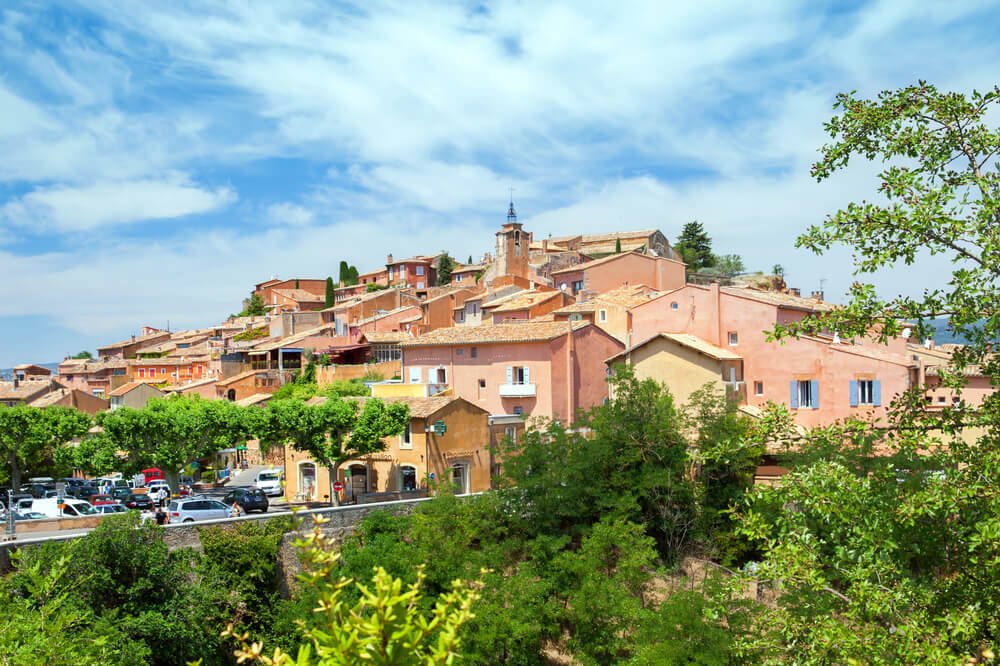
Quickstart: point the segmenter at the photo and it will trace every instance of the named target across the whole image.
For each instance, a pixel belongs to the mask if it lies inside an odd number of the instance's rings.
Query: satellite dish
[[[912,329],[908,328],[905,328],[902,332],[901,336],[905,339],[909,339],[911,337],[912,333]]]
[[[833,343],[836,344],[840,344],[841,340],[839,334],[835,332],[833,336]]]

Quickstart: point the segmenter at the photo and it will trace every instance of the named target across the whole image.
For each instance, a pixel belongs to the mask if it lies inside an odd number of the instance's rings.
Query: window
[[[599,321],[602,322],[606,322],[607,320],[607,311],[606,309],[603,309],[599,310]]]
[[[855,407],[860,405],[869,406],[880,406],[881,402],[881,392],[880,381],[871,379],[866,379],[862,380],[855,380],[850,382],[850,406]]]
[[[410,491],[415,491],[417,488],[417,471],[415,467],[409,466],[402,466],[400,469],[400,489],[405,492]]]
[[[423,289],[424,287],[424,283],[425,282],[421,281],[417,283],[417,289]]]
[[[394,276],[394,270],[391,266],[388,269],[388,277],[389,281],[392,281]]]
[[[509,440],[510,444],[516,444],[517,438],[517,431],[516,427],[512,425],[505,426],[505,439]]]
[[[734,331],[730,331],[728,334],[728,342],[730,346],[736,346],[738,343],[738,333]]]
[[[679,304],[675,301],[670,303],[670,308],[673,310],[678,310],[679,306]]]
[[[447,384],[446,372],[446,368],[438,368],[436,372],[437,378],[436,384]]]
[[[478,354],[478,350],[477,347],[471,347],[470,350],[470,357],[473,358],[477,358]]]
[[[762,381],[754,381],[754,394],[757,396],[764,396],[764,385]]]
[[[530,384],[530,369],[526,366],[513,366],[507,368],[507,383],[510,385],[521,385]]]
[[[486,380],[482,378],[478,380],[479,388],[481,389],[485,389],[486,387]]]
[[[424,266],[419,265],[417,266],[416,267],[416,275],[419,276],[423,276],[424,274]]]
[[[159,374],[164,375],[162,374],[166,374],[166,368],[162,367],[159,370]]]
[[[456,353],[457,356],[463,356],[464,354],[464,349],[460,348],[458,348],[455,353]]]
[[[405,427],[404,431],[400,437],[400,449],[412,449],[411,427],[408,422]]]
[[[409,370],[409,383],[413,384],[417,384],[421,383],[421,369],[418,367],[411,367]]]
[[[143,368],[139,368],[138,372],[138,376],[141,378],[144,378],[145,376],[145,369]]]
[[[516,415],[523,415],[524,411],[522,406],[515,406],[513,409],[513,413]]]
[[[572,285],[574,293],[582,292],[584,288],[584,283],[582,279],[578,281],[573,281]]]
[[[791,394],[790,396],[791,408],[796,409],[819,409],[819,392],[818,381],[814,380],[793,380],[791,383]]]

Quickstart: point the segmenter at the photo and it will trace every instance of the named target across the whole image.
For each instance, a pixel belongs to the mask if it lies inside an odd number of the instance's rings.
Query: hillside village
[[[49,369],[31,364],[15,367],[12,381],[0,383],[0,405],[70,406],[89,413],[144,405],[152,398],[181,394],[261,406],[312,364],[319,387],[338,381],[364,379],[374,397],[408,404],[412,418],[409,428],[382,451],[341,466],[345,500],[419,490],[431,478],[449,478],[466,493],[488,489],[499,468],[491,451],[502,438],[518,439],[530,418],[555,419],[571,425],[579,411],[598,406],[610,398],[606,378],[617,364],[631,365],[637,376],[665,383],[681,404],[706,383],[728,393],[748,416],[759,417],[769,402],[787,406],[802,429],[851,417],[884,416],[892,398],[915,386],[926,386],[926,410],[939,410],[961,400],[977,407],[991,390],[989,379],[972,371],[962,394],[937,386],[937,371],[948,364],[955,345],[918,344],[908,333],[885,344],[826,335],[772,342],[767,330],[832,308],[819,292],[804,297],[777,276],[747,284],[693,275],[662,232],[654,229],[538,240],[518,221],[512,202],[506,220],[496,233],[495,251],[476,262],[451,266],[450,275],[439,276],[441,254],[386,259],[385,265],[357,276],[356,284],[329,287],[325,278],[273,278],[254,285],[250,298],[263,305],[263,315],[237,316],[204,328],[172,332],[147,326],[128,338],[99,347],[95,358],[66,358],[54,376]],[[266,462],[253,452],[232,449],[219,459],[226,468],[247,459],[284,466],[288,501],[315,501],[329,485],[326,469],[299,451],[280,451]],[[769,456],[758,470],[758,480],[771,480],[785,471]]]

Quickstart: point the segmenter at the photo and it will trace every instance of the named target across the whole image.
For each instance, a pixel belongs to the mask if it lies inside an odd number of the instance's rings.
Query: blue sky
[[[113,0],[14,2],[0,8],[0,266],[4,306],[0,313],[0,365],[47,361],[126,336],[144,325],[194,326],[215,323],[237,309],[254,283],[271,276],[326,277],[345,259],[364,272],[395,256],[446,249],[461,260],[490,250],[511,186],[522,221],[538,236],[656,227],[674,239],[684,222],[698,218],[714,238],[716,251],[741,253],[750,269],[783,265],[791,283],[809,292],[822,280],[834,300],[853,280],[846,251],[818,258],[793,248],[796,234],[848,202],[872,196],[874,167],[862,164],[822,185],[808,178],[836,92],[854,89],[866,95],[925,79],[946,90],[992,87],[1000,69],[993,41],[1000,14],[993,2],[561,3],[117,2]],[[947,265],[879,275],[885,292],[909,292],[932,285]]]

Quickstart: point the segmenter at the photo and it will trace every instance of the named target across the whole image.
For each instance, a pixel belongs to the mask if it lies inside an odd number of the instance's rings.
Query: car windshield
[[[73,507],[81,515],[94,515],[99,513],[97,509],[92,506],[88,504],[74,504]]]
[[[169,510],[174,512],[178,511],[178,502],[174,501],[171,501],[168,506]]]
[[[277,472],[261,472],[258,477],[258,481],[267,481],[278,480],[281,474]]]

